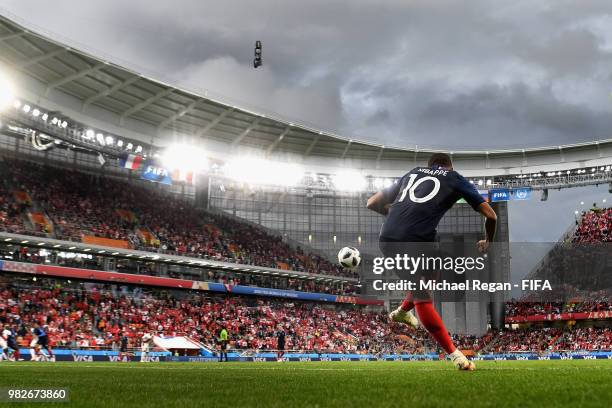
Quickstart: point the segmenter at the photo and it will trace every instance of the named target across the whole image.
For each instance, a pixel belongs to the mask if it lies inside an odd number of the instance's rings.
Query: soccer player
[[[437,153],[431,156],[426,167],[417,167],[405,175],[395,184],[378,192],[368,199],[367,208],[386,216],[379,238],[382,252],[387,257],[394,256],[401,243],[427,243],[435,241],[437,226],[442,217],[459,199],[463,198],[475,210],[481,213],[485,218],[486,239],[477,242],[477,248],[482,253],[486,252],[495,235],[497,218],[494,211],[478,192],[474,186],[458,173],[454,171],[450,155]],[[422,291],[409,292],[399,308],[391,312],[389,316],[392,321],[403,323],[413,327],[419,323],[411,311],[415,307],[421,323],[450,357],[456,367],[461,370],[475,370],[475,365],[465,357],[461,351],[455,347],[439,315],[433,306],[430,293]]]
[[[149,333],[145,333],[142,338],[141,353],[141,357],[140,362],[144,362],[148,361],[148,354],[150,350],[151,346],[153,342],[153,336]]]
[[[220,357],[219,362],[222,362],[224,356],[226,363],[228,360],[227,348],[228,346],[228,332],[225,327],[226,326],[222,326],[219,334],[220,352]]]
[[[42,357],[46,360],[50,360],[54,361],[54,356],[51,348],[49,344],[48,336],[45,329],[37,322],[35,322],[32,331],[33,338],[31,344],[31,352],[33,361],[39,361]],[[46,350],[49,355],[45,355],[42,350]]]
[[[0,356],[0,361],[5,360],[9,360],[8,347],[7,341],[8,335],[7,333],[11,333],[5,328],[1,330],[0,341],[0,347],[1,351]]]
[[[277,361],[281,362],[284,354],[285,344],[285,333],[282,327],[283,326],[280,326],[276,336],[277,338]]]
[[[123,332],[123,333],[120,339],[120,350],[118,356],[118,360],[123,362],[125,358],[127,361],[131,361],[128,353],[128,349],[129,339],[127,335],[127,332]]]
[[[17,337],[16,333],[13,329],[6,325],[2,333],[2,337],[5,341],[8,348],[12,349],[13,353],[12,357],[15,361],[19,361],[20,357],[20,352],[16,337]]]

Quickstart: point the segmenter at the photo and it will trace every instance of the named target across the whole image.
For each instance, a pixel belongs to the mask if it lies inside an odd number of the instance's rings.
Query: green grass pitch
[[[52,404],[56,406],[95,407],[122,407],[127,406],[150,407],[284,407],[465,407],[607,407],[612,406],[612,360],[504,361],[477,362],[478,371],[472,372],[458,372],[447,362],[364,362],[204,363],[0,363],[0,387],[69,387],[71,402]],[[46,405],[41,403],[0,403],[0,406],[39,407]]]

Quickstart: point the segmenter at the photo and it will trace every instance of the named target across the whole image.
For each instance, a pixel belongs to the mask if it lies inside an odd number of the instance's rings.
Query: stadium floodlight
[[[14,100],[13,105],[14,108],[16,109],[20,109],[22,105],[21,101],[17,100]]]
[[[304,176],[304,171],[302,167],[293,163],[285,163],[272,161],[254,157],[239,157],[227,163],[224,167],[224,174],[231,179],[249,184],[258,185],[276,185],[289,187],[297,184]]]
[[[121,148],[122,146],[123,148],[123,142],[122,140],[118,140],[117,143],[117,147]]]
[[[105,139],[103,134],[102,133],[98,133],[96,136],[96,139],[100,145],[105,146]]]
[[[46,113],[44,113],[41,118],[43,121],[47,121],[48,119],[48,114]]]
[[[40,115],[40,111],[39,109],[35,109],[32,111],[32,115],[35,117],[38,117]]]
[[[131,150],[133,149],[133,145],[132,143],[128,143],[126,147],[127,150]]]
[[[106,136],[105,140],[107,145],[111,145],[112,146],[114,142],[114,140],[112,136]]]
[[[206,154],[204,150],[197,146],[179,143],[170,146],[163,151],[161,155],[161,163],[169,170],[178,170],[180,174],[196,173],[200,172],[208,167],[208,162]]]
[[[11,105],[10,104],[14,102],[14,91],[13,86],[11,82],[6,76],[0,73],[0,112]]]
[[[23,108],[22,108],[25,113],[29,113],[31,109],[31,106],[27,104],[23,105]]]
[[[85,131],[84,137],[90,140],[93,140],[95,138],[95,134],[94,130],[90,129],[89,129]]]
[[[347,170],[339,172],[338,174],[332,176],[332,182],[336,188],[342,191],[355,192],[364,190],[366,186],[366,179],[358,172],[354,170]]]
[[[135,153],[139,153],[142,152],[143,149],[141,145],[138,145],[135,150]]]

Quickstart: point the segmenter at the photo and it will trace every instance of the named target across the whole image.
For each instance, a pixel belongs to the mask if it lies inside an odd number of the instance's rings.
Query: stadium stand
[[[282,328],[287,333],[287,350],[348,353],[402,353],[419,354],[431,352],[441,353],[424,330],[409,330],[397,324],[389,324],[384,312],[370,311],[356,306],[320,304],[315,302],[277,301],[270,298],[210,295],[185,291],[171,291],[94,283],[80,283],[63,280],[39,279],[34,283],[30,278],[9,279],[4,275],[0,286],[0,323],[16,328],[24,347],[29,343],[30,335],[28,329],[36,321],[47,325],[51,343],[55,347],[90,349],[117,349],[120,335],[127,334],[133,347],[138,346],[143,332],[190,336],[211,349],[216,348],[216,334],[223,325],[230,331],[230,347],[236,350],[274,350],[276,346],[275,333]],[[491,331],[480,337],[455,335],[454,339],[460,348],[482,353],[533,352],[589,350],[610,350],[612,346],[612,332],[609,327],[569,327],[563,328],[530,328],[500,332]]]
[[[354,295],[358,293],[358,287],[349,283],[338,284],[330,281],[321,281],[283,277],[271,275],[265,275],[228,270],[207,269],[190,272],[186,270],[182,272],[168,270],[167,276],[171,278],[220,283],[233,286],[238,285],[306,292],[312,292],[339,295]],[[104,258],[96,255],[69,253],[56,250],[43,250],[39,248],[8,244],[1,244],[0,249],[0,259],[4,259],[27,263],[53,265],[90,270],[104,271],[105,267]],[[141,262],[135,259],[118,259],[114,268],[116,272],[150,276],[162,276],[151,262]]]
[[[2,228],[7,231],[35,235],[43,233],[55,238],[73,241],[81,241],[100,239],[113,240],[118,246],[124,244],[136,249],[164,253],[320,274],[355,277],[355,274],[334,264],[317,254],[309,253],[298,247],[293,248],[279,237],[271,234],[259,227],[222,215],[198,210],[190,203],[155,187],[81,173],[19,160],[5,159],[3,165],[7,170],[9,177],[4,177],[2,189],[2,216],[0,220]],[[46,232],[24,221],[34,212],[48,218],[52,224]],[[16,193],[28,196],[30,200],[19,203],[13,198]],[[101,243],[112,246],[111,240]]]
[[[573,242],[580,243],[612,242],[612,236],[609,231],[612,227],[612,208],[603,209],[595,208],[583,213],[574,233]]]
[[[587,299],[576,299],[567,303],[557,302],[532,302],[514,301],[506,303],[506,317],[525,316],[544,314],[557,314],[568,313],[591,312],[612,312],[612,305],[609,301],[609,297],[604,293],[593,294]]]

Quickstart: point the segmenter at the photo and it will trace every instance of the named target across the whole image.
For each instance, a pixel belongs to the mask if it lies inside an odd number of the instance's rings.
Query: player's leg
[[[14,350],[13,353],[13,357],[15,361],[19,361],[20,357],[20,350],[19,346],[16,341],[12,341],[8,343],[8,345],[9,347]]]
[[[389,313],[389,317],[392,321],[406,324],[414,328],[418,327],[418,320],[411,311],[414,307],[413,296],[411,292],[407,292],[406,297],[398,308]]]
[[[395,322],[406,324],[412,327],[418,327],[418,321],[411,311],[414,306],[412,292],[407,292],[405,299],[398,308],[389,313],[389,319]],[[407,251],[405,243],[380,241],[379,246],[381,251],[386,258],[394,258],[399,255],[401,255]]]
[[[54,356],[51,348],[48,341],[48,337],[47,336],[43,336],[43,337],[39,339],[39,345],[41,352],[41,354],[45,354],[43,350],[46,350],[45,360],[49,361],[49,360],[53,361],[54,360]]]
[[[460,350],[455,347],[441,318],[435,309],[431,300],[417,300],[415,303],[415,308],[421,323],[437,342],[449,355],[454,365],[461,370],[474,370],[475,366],[473,362],[469,361]]]
[[[0,355],[0,361],[5,360],[5,359],[8,360],[9,358],[8,350],[8,346],[5,340],[5,339],[0,337],[0,348],[2,349],[2,353]]]
[[[37,347],[37,342],[34,338],[30,343],[30,347],[31,361],[38,361],[38,355],[36,347]]]

